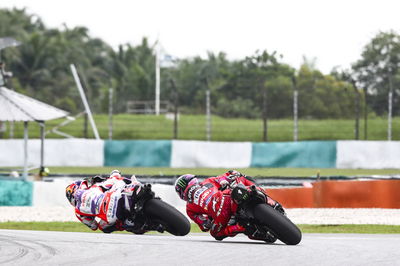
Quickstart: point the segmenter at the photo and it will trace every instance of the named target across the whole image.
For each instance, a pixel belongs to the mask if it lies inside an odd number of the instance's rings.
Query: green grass
[[[400,226],[390,225],[348,225],[299,225],[299,227],[303,233],[346,233],[369,234],[400,234]],[[84,225],[78,222],[4,222],[0,224],[0,229],[27,230],[52,231],[79,232],[95,232],[100,233],[100,231],[93,231],[88,228]],[[194,224],[192,224],[191,229],[191,233],[201,233],[200,229]]]
[[[283,177],[316,177],[318,172],[322,176],[361,176],[382,175],[400,175],[400,169],[342,169],[326,168],[322,169],[314,168],[238,168],[237,170],[247,175],[255,177],[274,177],[278,176]],[[151,168],[139,167],[135,168],[123,167],[49,167],[50,174],[86,174],[90,175],[101,174],[105,175],[110,173],[114,169],[118,169],[125,175],[129,175],[134,174],[138,176],[143,175],[152,175],[156,176],[161,175],[179,175],[188,173],[192,173],[198,175],[215,176],[223,173],[230,169],[222,168],[156,168],[158,167]],[[18,169],[21,167],[8,167],[0,169],[2,173],[7,173],[13,169]],[[38,168],[30,171],[30,173],[35,174],[38,172]]]
[[[299,225],[300,228],[303,233],[346,233],[369,234],[400,234],[400,225],[367,225],[365,224],[361,225],[357,225],[347,224],[345,225]]]
[[[239,168],[237,170],[247,175],[256,177],[261,176],[265,177],[272,176],[283,176],[306,177],[316,176],[319,171],[321,176],[354,176],[387,175],[400,175],[400,169],[335,169],[331,168],[329,169],[307,168]],[[111,167],[110,167],[50,167],[50,173],[55,173],[60,174],[64,173],[69,174],[108,174],[114,169],[119,169],[122,173],[127,175],[131,174],[142,175],[179,175],[188,173],[192,173],[198,175],[213,176],[221,174],[230,169],[223,168],[144,168]],[[32,170],[31,173],[35,173],[39,170]]]
[[[172,139],[173,135],[173,120],[167,118],[163,115],[158,116],[152,115],[141,115],[119,114],[113,116],[113,139]],[[229,119],[213,116],[212,119],[212,135],[211,140],[216,141],[251,141],[256,142],[263,141],[263,123],[261,119]],[[354,120],[350,119],[335,119],[315,120],[299,119],[299,140],[335,140],[354,139]],[[178,130],[178,139],[191,140],[206,140],[206,119],[204,115],[180,115]],[[273,120],[268,120],[268,141],[293,141],[293,119],[275,119]],[[368,140],[387,140],[387,119],[376,117],[368,120]],[[84,137],[84,119],[81,117],[75,121],[59,129],[75,137]],[[101,139],[108,139],[108,127],[109,123],[107,115],[95,115],[94,117]],[[400,140],[400,117],[393,118],[393,140]],[[37,123],[29,123],[29,132],[30,138],[38,138],[40,133]],[[15,138],[22,138],[23,134],[23,123],[15,123]],[[65,120],[59,119],[45,122],[48,130]],[[360,122],[360,139],[365,139],[364,130],[364,124],[362,120]],[[58,134],[50,133],[46,138],[62,138]],[[89,138],[93,138],[93,134],[89,122],[88,135]],[[9,130],[7,129],[4,134],[5,139],[9,137]]]

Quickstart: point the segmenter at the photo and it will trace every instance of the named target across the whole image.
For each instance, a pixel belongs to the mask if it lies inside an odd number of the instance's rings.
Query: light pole
[[[293,95],[293,108],[294,124],[294,128],[293,137],[294,141],[298,141],[298,93],[297,82],[295,77],[293,74],[292,78],[293,90],[294,88]]]
[[[392,76],[391,70],[392,72],[391,63],[391,54],[392,46],[390,42],[386,47],[387,48],[386,53],[387,51],[387,56],[386,58],[388,70],[389,91],[388,96],[388,141],[391,141],[392,139],[392,113],[393,95]]]

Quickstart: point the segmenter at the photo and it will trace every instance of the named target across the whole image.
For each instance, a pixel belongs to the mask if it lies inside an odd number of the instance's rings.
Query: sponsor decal
[[[211,199],[211,197],[216,193],[211,190],[209,190],[205,192],[204,195],[201,196],[200,205],[202,207],[207,209],[207,206]]]
[[[96,199],[95,204],[95,213],[97,213],[97,215],[100,211],[100,209],[101,203],[104,197],[104,194],[102,194]]]
[[[206,199],[204,208],[207,210],[207,207],[212,198],[212,195]]]
[[[200,200],[200,205],[201,207],[204,203],[205,198],[210,194],[211,190],[206,191],[201,197]]]
[[[108,206],[107,215],[107,219],[109,219],[113,217],[113,212],[115,208],[115,197],[110,197],[110,200]]]
[[[222,197],[222,200],[219,208],[216,216],[218,217],[220,214],[222,210],[225,198],[226,197]]]
[[[188,192],[187,193],[188,200],[189,202],[193,202],[193,195],[194,191],[200,186],[195,185],[190,187]]]
[[[204,186],[202,187],[201,187],[194,192],[193,200],[193,204],[194,203],[197,205],[199,205],[199,202],[201,194],[207,190],[208,190],[208,188]]]
[[[212,209],[215,213],[216,209],[215,208],[216,206],[217,201],[218,203],[218,199],[214,198],[212,204]]]

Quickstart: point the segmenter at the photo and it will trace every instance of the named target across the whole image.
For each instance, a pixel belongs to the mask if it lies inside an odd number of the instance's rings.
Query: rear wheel
[[[168,232],[174,235],[179,236],[184,236],[190,232],[190,223],[186,217],[180,212],[172,206],[165,202],[160,199],[150,199],[145,203],[144,208],[144,212],[149,218],[162,224]]]
[[[288,245],[297,245],[302,240],[302,235],[300,229],[294,224],[285,216],[268,205],[264,204],[259,204],[254,206],[254,216],[257,221],[266,226],[270,229],[277,238],[283,242]]]

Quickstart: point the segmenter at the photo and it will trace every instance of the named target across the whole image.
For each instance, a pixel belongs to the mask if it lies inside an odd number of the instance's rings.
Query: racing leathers
[[[75,208],[75,215],[79,220],[93,230],[99,229],[105,233],[109,233],[116,230],[124,230],[126,226],[133,222],[126,219],[125,212],[130,210],[132,203],[132,198],[126,195],[133,195],[136,186],[140,184],[136,179],[130,180],[131,184],[126,184],[123,177],[119,175],[113,175],[101,183],[96,183],[89,187],[87,181],[83,181],[75,193],[75,199],[76,203]],[[95,221],[98,217],[99,222]]]
[[[255,185],[254,180],[234,170],[216,177],[211,177],[198,184],[188,187],[185,193],[187,202],[186,209],[188,216],[199,226],[202,231],[209,231],[212,236],[217,239],[220,240],[226,237],[237,235],[239,233],[248,233],[245,228],[235,222],[232,218],[236,212],[238,205],[232,200],[231,195],[231,188],[239,184],[242,184],[247,187]],[[272,206],[280,203],[278,203],[267,196],[268,202],[266,202]],[[260,187],[259,189],[265,193]],[[250,238],[254,239],[249,235]]]
[[[220,191],[218,185],[217,187],[215,178],[209,178],[198,184],[189,187],[187,193],[187,202],[186,210],[189,217],[199,226],[202,231],[206,231],[210,230],[212,236],[217,239],[229,236],[233,236],[246,230],[239,225],[227,225],[232,215],[236,210],[237,206],[231,199],[230,194],[230,190]]]

